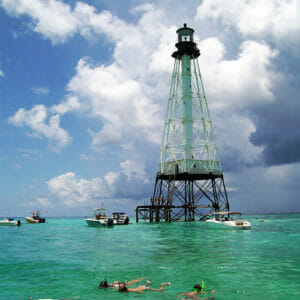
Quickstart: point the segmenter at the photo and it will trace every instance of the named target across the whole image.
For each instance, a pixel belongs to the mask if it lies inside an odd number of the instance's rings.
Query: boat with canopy
[[[21,221],[19,220],[14,220],[14,218],[6,217],[5,216],[4,220],[0,220],[0,225],[9,226],[19,226],[21,225]]]
[[[86,223],[87,221],[88,226],[110,226],[114,225],[114,221],[113,218],[109,217],[106,216],[104,212],[105,212],[106,209],[104,208],[95,208],[94,211],[94,217],[92,218],[85,218]]]
[[[214,227],[219,227],[241,229],[250,229],[251,227],[251,223],[247,221],[241,219],[241,213],[237,212],[227,211],[223,212],[216,212],[213,216],[213,217],[205,221],[207,223]]]
[[[25,219],[27,223],[32,224],[41,223],[45,223],[45,218],[41,218],[40,216],[40,212],[38,211],[33,211],[31,217],[26,217]]]
[[[128,225],[129,223],[129,219],[128,215],[127,215],[123,212],[114,212],[113,215],[113,219],[114,225]]]

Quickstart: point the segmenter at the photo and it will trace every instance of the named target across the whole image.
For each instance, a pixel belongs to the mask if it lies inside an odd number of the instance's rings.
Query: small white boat
[[[129,219],[128,215],[124,214],[126,213],[120,212],[114,212],[113,215],[113,219],[114,225],[128,225],[129,223]]]
[[[110,226],[114,225],[114,221],[112,217],[107,217],[104,212],[107,209],[103,208],[98,208],[94,209],[94,217],[92,218],[85,218],[86,223],[87,221],[88,226]]]
[[[241,219],[241,213],[237,212],[230,212],[226,211],[228,212],[217,212],[212,216],[214,217],[205,221],[205,222],[210,224],[210,226],[217,228],[225,228],[246,229],[250,229],[251,227],[251,223],[247,221]]]
[[[40,216],[40,212],[38,211],[34,212],[32,212],[32,216],[30,217],[26,217],[25,219],[27,223],[32,224],[41,223],[45,223],[45,218],[41,218]]]
[[[21,221],[19,220],[14,220],[13,218],[9,218],[7,217],[5,218],[3,219],[5,220],[0,220],[0,225],[9,226],[19,226],[21,225]]]

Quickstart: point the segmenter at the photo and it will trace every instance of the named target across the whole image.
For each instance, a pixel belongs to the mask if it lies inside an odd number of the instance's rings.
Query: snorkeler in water
[[[153,288],[149,286],[145,285],[141,285],[135,288],[127,288],[126,284],[122,283],[121,283],[119,288],[118,291],[121,292],[136,292],[143,293],[143,292],[148,290],[150,291],[154,291],[163,292],[164,288],[166,285],[170,285],[171,283],[167,282],[169,283],[161,283],[160,288],[156,289]],[[147,283],[149,283],[148,281]]]
[[[197,295],[202,294],[206,294],[215,293],[215,291],[213,290],[210,292],[203,292],[202,290],[202,286],[198,285],[200,284],[195,284],[197,285],[194,285],[193,290],[192,292],[182,293],[177,296],[178,300],[179,298],[180,300],[181,296],[186,296],[186,298],[189,297],[189,298],[194,296]]]
[[[99,289],[106,288],[108,288],[119,289],[120,285],[124,285],[122,284],[128,285],[132,285],[141,281],[145,280],[145,278],[141,278],[137,279],[131,280],[125,283],[117,281],[115,281],[112,283],[108,283],[107,280],[101,281],[99,285]]]

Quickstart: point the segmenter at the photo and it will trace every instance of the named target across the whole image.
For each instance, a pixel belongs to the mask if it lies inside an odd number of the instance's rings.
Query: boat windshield
[[[34,212],[32,212],[32,218],[34,219],[38,219],[39,217],[40,212],[38,211]]]
[[[124,212],[114,212],[113,214],[113,218],[117,220],[125,220],[127,216]]]
[[[98,208],[94,209],[94,215],[96,219],[100,219],[101,218],[106,217],[104,211],[107,209],[101,208]]]
[[[233,212],[227,211],[229,212],[217,212],[214,214],[216,219],[226,221],[236,220],[236,219],[240,218],[241,214],[242,213],[237,212]]]

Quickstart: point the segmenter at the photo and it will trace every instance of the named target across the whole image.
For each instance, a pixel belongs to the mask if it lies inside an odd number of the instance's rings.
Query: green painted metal
[[[192,108],[191,85],[191,59],[190,55],[184,54],[181,59],[182,75],[182,97],[183,113],[183,117],[182,121],[183,123],[184,145],[184,159],[192,159],[192,155],[193,133],[193,121]]]
[[[178,41],[175,45],[177,49],[172,53],[172,57],[175,59],[170,88],[161,146],[159,168],[156,177],[153,195],[148,205],[138,206],[136,210],[137,222],[139,215],[145,220],[158,222],[163,221],[170,222],[182,220],[187,221],[194,221],[197,217],[203,221],[210,214],[216,211],[229,211],[229,204],[223,176],[217,150],[211,117],[209,111],[202,78],[197,58],[201,55],[193,37],[194,30],[185,25],[176,31],[178,36]]]
[[[178,172],[180,173],[201,174],[209,174],[220,175],[222,172],[218,154],[212,122],[208,107],[202,78],[198,61],[194,56],[188,52],[175,56],[174,66],[172,76],[167,109],[162,138],[159,168],[159,173],[163,174],[174,175]],[[193,42],[193,30],[183,29],[178,32],[178,41],[183,47],[185,42],[181,36],[189,33],[191,39]]]

